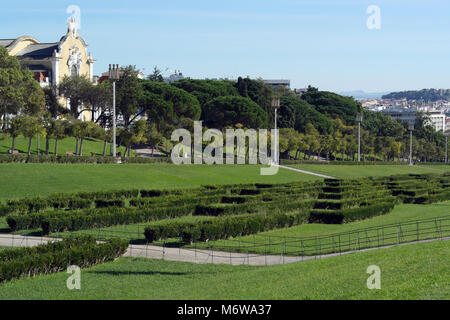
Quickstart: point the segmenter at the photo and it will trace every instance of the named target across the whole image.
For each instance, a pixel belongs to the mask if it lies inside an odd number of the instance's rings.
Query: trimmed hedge
[[[175,223],[156,226],[149,226],[145,228],[144,235],[149,242],[153,242],[157,240],[180,237],[186,242],[225,239],[242,235],[247,235],[274,229],[288,227],[308,222],[308,212],[298,212],[289,214],[285,213],[242,215],[230,217],[222,217],[209,221],[205,221],[197,224],[189,223]]]
[[[122,200],[95,200],[95,204],[96,208],[100,208],[115,207],[125,207],[125,202]]]
[[[97,244],[94,238],[90,237],[83,237],[74,239],[67,239],[54,243],[50,243],[29,248],[8,249],[0,252],[0,282],[5,282],[14,279],[33,276],[40,274],[46,274],[58,272],[64,270],[71,265],[76,265],[82,268],[89,267],[104,262],[113,260],[125,253],[128,247],[128,241],[124,240],[116,239],[111,240],[105,243]]]
[[[172,163],[171,158],[161,157],[150,158],[138,157],[126,157],[116,158],[105,156],[78,156],[56,155],[32,155],[28,156],[27,154],[0,154],[0,163],[9,163],[13,162],[20,163],[50,163],[73,164],[81,163],[90,164],[105,164],[126,163],[130,164],[137,163],[147,164],[158,163]]]
[[[37,223],[42,228],[44,235],[53,232],[73,231],[86,229],[99,228],[123,224],[130,224],[185,216],[190,214],[195,210],[195,205],[187,205],[185,206],[177,206],[162,208],[129,208],[111,207],[103,209],[88,209],[88,211],[82,211],[66,212],[63,214],[52,215],[52,214],[36,216],[29,215],[24,217],[32,216],[35,220],[28,221],[24,221],[30,223],[29,229],[36,228]],[[12,230],[14,225],[18,229],[24,229],[18,227],[23,220],[16,216],[13,221],[12,217],[8,217],[7,222]]]
[[[315,209],[311,211],[309,219],[310,224],[311,223],[340,224],[358,220],[366,219],[372,217],[388,213],[394,208],[396,202],[378,202],[378,203],[371,205],[341,210],[321,210]]]
[[[78,198],[74,198],[70,200],[69,199],[69,203],[68,207],[73,210],[90,208],[92,206],[93,202],[93,201],[86,199]]]

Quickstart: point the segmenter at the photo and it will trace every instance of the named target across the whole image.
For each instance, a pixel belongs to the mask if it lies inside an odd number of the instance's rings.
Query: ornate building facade
[[[44,87],[50,85],[58,85],[65,76],[70,76],[74,74],[87,76],[93,82],[95,60],[87,50],[88,45],[78,33],[77,24],[73,16],[68,22],[68,27],[67,32],[58,42],[52,43],[42,43],[30,36],[24,36],[14,39],[0,39],[0,45],[6,48],[9,54],[18,58],[21,64],[32,71],[36,80]],[[87,113],[82,113],[83,120],[89,120],[91,116]],[[65,105],[70,102],[64,101]]]

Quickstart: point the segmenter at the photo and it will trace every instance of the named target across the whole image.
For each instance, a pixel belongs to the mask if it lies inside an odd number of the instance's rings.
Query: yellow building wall
[[[91,78],[91,71],[90,66],[88,62],[88,57],[86,53],[86,48],[85,44],[83,40],[77,36],[73,36],[69,30],[66,35],[66,38],[61,47],[60,59],[58,65],[58,82],[60,83],[65,76],[69,76],[70,72],[68,62],[70,55],[70,48],[77,47],[82,59],[82,62],[80,68],[80,76],[84,75],[88,78]],[[17,39],[15,45],[7,49],[9,54],[13,56],[17,56],[17,54],[29,45],[39,43],[36,39],[28,36],[24,36]],[[91,112],[85,111],[82,114],[82,118],[86,121],[91,121]],[[66,98],[61,97],[60,101],[62,105],[68,107]]]
[[[13,46],[9,48],[8,47],[8,52],[11,56],[15,56],[21,51],[25,48],[32,44],[40,43],[38,41],[30,37],[24,36],[25,37],[21,37],[15,41],[17,41],[17,43]]]
[[[61,54],[58,68],[59,68],[58,80],[61,82],[65,76],[69,76],[70,72],[68,62],[70,55],[70,49],[75,46],[77,47],[82,58],[82,63],[80,67],[80,76],[84,75],[88,78],[90,78],[90,67],[88,62],[88,58],[86,54],[86,47],[81,39],[69,36],[63,44],[61,48]],[[84,121],[91,121],[91,112],[84,111],[81,116]],[[67,103],[66,99],[62,98],[62,104],[67,107]]]
[[[61,59],[59,62],[59,82],[61,82],[65,75],[70,75],[68,63],[70,49],[75,46],[78,48],[82,58],[82,62],[80,70],[80,76],[84,75],[90,79],[90,67],[87,61],[88,59],[86,52],[86,48],[81,39],[71,37],[66,40],[62,46],[61,51]]]

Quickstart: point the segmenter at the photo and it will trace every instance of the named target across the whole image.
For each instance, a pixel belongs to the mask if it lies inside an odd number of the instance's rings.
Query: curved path
[[[312,175],[324,178],[332,179],[336,179],[334,177],[321,174],[316,173],[309,171],[307,171],[295,168],[282,165],[278,165],[278,167],[289,170],[298,172],[300,173]]]
[[[333,257],[346,254],[373,250],[417,243],[422,243],[440,240],[450,240],[450,237],[444,237],[433,239],[416,241],[384,246],[351,251],[313,256],[291,256],[251,254],[197,249],[177,248],[172,248],[150,245],[139,245],[131,244],[124,256],[133,257],[143,257],[155,259],[162,259],[172,261],[178,261],[196,263],[204,263],[223,264],[240,265],[244,264],[256,266],[273,265],[291,263],[324,258]],[[57,238],[26,236],[6,234],[0,234],[0,246],[7,247],[21,247],[32,246],[53,241],[61,240]]]

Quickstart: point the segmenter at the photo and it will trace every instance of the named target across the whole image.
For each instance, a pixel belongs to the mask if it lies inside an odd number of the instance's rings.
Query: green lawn
[[[303,170],[310,171],[338,178],[355,178],[371,176],[386,176],[390,175],[414,173],[418,174],[427,173],[443,173],[450,170],[450,165],[448,166],[443,165],[429,166],[419,166],[397,165],[334,165],[312,164],[300,164],[298,165],[289,165],[289,166]]]
[[[92,164],[52,164],[48,163],[34,164],[9,163],[0,165],[0,200],[13,198],[46,195],[57,192],[68,192],[91,191],[138,188],[183,188],[196,187],[207,184],[229,184],[265,182],[276,183],[284,183],[292,181],[307,181],[319,178],[317,177],[283,169],[279,170],[278,174],[271,176],[260,176],[260,166],[254,165],[182,165],[178,166],[170,164],[125,164],[121,165],[107,164],[98,165]],[[361,166],[335,165],[298,165],[299,168],[333,176],[351,178],[366,176],[388,175],[404,173],[444,172],[445,168],[429,167],[424,168],[420,167],[380,165]]]
[[[9,163],[0,165],[0,200],[22,197],[37,196],[42,196],[57,192],[68,192],[114,190],[138,188],[190,188],[210,184],[228,184],[265,182],[282,183],[293,181],[306,181],[318,178],[313,176],[281,169],[275,176],[260,176],[260,165],[193,165],[151,164],[63,164],[40,163],[36,164]]]
[[[436,241],[434,242],[408,245],[351,254],[331,258],[307,261],[298,263],[266,267],[238,266],[203,264],[196,264],[139,258],[121,258],[116,261],[86,269],[81,271],[81,290],[68,290],[65,285],[69,275],[64,272],[28,279],[16,280],[0,285],[0,299],[221,299],[356,299],[450,299],[450,268],[448,268],[448,258],[450,254],[450,241]],[[381,290],[368,290],[366,283],[369,276],[366,272],[369,265],[378,265],[381,270]]]
[[[85,138],[83,144],[83,156],[90,156],[91,152],[99,156],[103,155],[104,142],[97,139],[89,138]],[[75,153],[76,147],[76,139],[72,137],[69,137],[58,141],[58,155],[65,155],[67,151]],[[7,135],[0,133],[0,153],[8,153],[12,145],[12,139]],[[28,139],[21,136],[16,138],[15,149],[24,154],[28,153]],[[41,154],[45,153],[46,138],[40,138],[39,149]],[[37,139],[33,139],[32,143],[31,152],[33,154],[37,154],[38,146]],[[50,141],[49,148],[50,154],[53,155],[55,150],[55,142],[52,138]],[[125,149],[124,147],[119,147],[116,151],[124,153]],[[109,143],[107,146],[107,155],[109,155]]]

